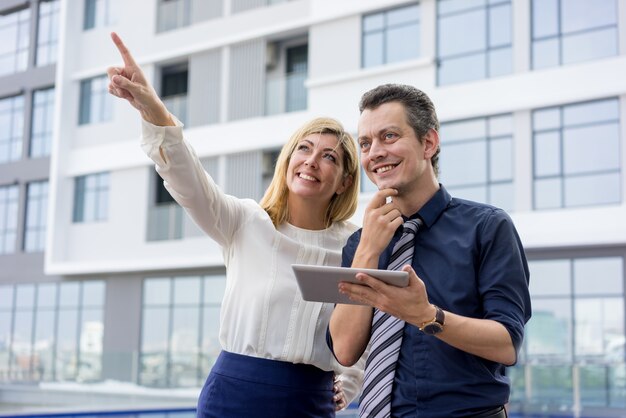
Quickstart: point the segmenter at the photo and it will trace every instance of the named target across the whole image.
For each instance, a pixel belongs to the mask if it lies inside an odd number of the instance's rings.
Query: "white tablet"
[[[393,270],[363,269],[355,268],[292,264],[296,279],[304,300],[335,303],[352,304],[359,304],[338,292],[338,285],[340,281],[359,283],[355,276],[359,272],[363,272],[379,279],[389,284],[401,287],[408,286],[408,272]]]

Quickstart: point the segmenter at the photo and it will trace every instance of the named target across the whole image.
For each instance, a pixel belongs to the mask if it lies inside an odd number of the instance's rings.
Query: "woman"
[[[334,119],[318,118],[308,123],[295,132],[278,157],[274,178],[260,204],[248,199],[240,199],[223,194],[202,167],[192,148],[184,141],[181,124],[167,110],[118,36],[113,32],[112,37],[124,60],[124,66],[108,68],[110,94],[128,100],[142,115],[142,148],[153,160],[169,192],[207,234],[222,246],[227,272],[227,283],[221,311],[220,340],[223,349],[202,390],[198,404],[198,416],[226,418],[254,417],[258,418],[331,417],[357,395],[363,368],[345,369],[336,362],[325,342],[326,330],[333,305],[302,301],[290,264],[317,264],[340,265],[342,245],[357,228],[346,220],[354,213],[357,204],[359,167],[356,147],[353,140]],[[334,373],[343,374],[344,388],[332,386]]]

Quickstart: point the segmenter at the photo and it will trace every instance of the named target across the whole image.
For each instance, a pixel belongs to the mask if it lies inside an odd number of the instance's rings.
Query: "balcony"
[[[307,77],[307,72],[292,72],[294,73],[285,74],[278,76],[271,76],[266,79],[265,112],[266,116],[308,109],[307,104],[308,92],[305,86],[305,81]]]

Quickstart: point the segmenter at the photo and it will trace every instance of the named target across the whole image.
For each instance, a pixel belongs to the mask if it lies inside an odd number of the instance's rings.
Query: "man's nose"
[[[368,154],[368,158],[373,161],[374,161],[384,156],[386,151],[385,150],[384,146],[377,141],[372,141]]]

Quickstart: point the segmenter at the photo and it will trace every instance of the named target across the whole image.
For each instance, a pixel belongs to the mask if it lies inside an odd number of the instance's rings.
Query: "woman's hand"
[[[126,100],[139,111],[144,120],[158,126],[174,126],[175,124],[169,112],[148,81],[119,36],[113,32],[111,37],[122,57],[124,63],[124,67],[108,67],[107,72],[110,83],[108,87],[109,93],[115,96]]]
[[[334,380],[334,384],[333,388],[334,392],[333,400],[335,404],[335,411],[341,410],[347,407],[347,401],[343,389],[343,385],[342,381],[339,376],[335,375]]]

